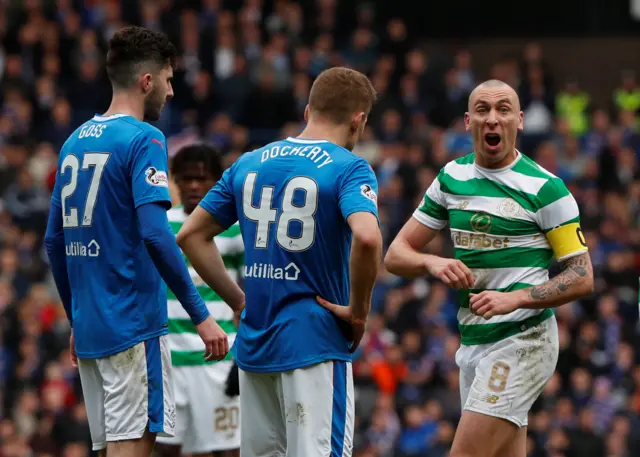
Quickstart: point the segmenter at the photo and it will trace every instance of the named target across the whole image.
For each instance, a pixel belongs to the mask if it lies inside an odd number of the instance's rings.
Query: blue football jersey
[[[234,346],[237,363],[244,371],[273,372],[290,370],[329,360],[352,360],[344,324],[317,303],[316,295],[335,303],[347,305],[350,293],[349,262],[352,234],[346,220],[354,212],[369,212],[377,216],[377,180],[369,164],[349,151],[330,142],[289,138],[242,155],[224,174],[222,178],[199,204],[226,228],[239,221],[245,246],[245,282],[246,306]]]
[[[168,187],[168,160],[164,135],[155,127],[125,115],[96,116],[78,128],[66,141],[60,153],[51,210],[62,212],[68,273],[72,296],[72,309],[75,343],[78,356],[82,358],[105,357],[122,351],[138,343],[167,332],[166,286],[155,267],[139,234],[136,208],[146,203],[159,202],[169,209],[171,202]]]

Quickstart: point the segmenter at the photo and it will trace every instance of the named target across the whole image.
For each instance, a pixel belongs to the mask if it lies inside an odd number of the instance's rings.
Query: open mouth
[[[489,146],[494,147],[498,146],[500,143],[501,139],[500,135],[491,133],[489,133],[485,135],[485,141]]]

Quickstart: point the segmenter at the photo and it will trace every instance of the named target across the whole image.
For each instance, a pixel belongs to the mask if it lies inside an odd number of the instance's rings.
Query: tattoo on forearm
[[[532,299],[539,300],[543,300],[560,295],[566,292],[573,286],[578,283],[589,274],[589,260],[587,255],[583,254],[570,259],[566,261],[563,267],[563,271],[543,285],[535,286],[530,289],[529,294]]]

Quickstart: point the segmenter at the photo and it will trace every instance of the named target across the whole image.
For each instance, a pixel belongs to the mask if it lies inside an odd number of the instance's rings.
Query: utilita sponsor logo
[[[65,248],[66,255],[70,257],[95,257],[99,256],[100,248],[98,244],[95,240],[91,240],[86,246],[83,242],[72,242],[66,245]]]
[[[294,281],[298,280],[300,269],[292,262],[283,268],[274,267],[272,264],[267,264],[255,263],[250,266],[245,265],[244,270],[244,274],[245,278],[270,279],[285,280]]]

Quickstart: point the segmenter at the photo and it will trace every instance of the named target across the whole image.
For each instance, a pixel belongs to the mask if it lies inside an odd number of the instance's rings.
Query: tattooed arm
[[[535,286],[517,291],[520,296],[520,303],[519,308],[538,309],[554,307],[560,306],[592,292],[594,285],[593,272],[589,252],[584,253],[568,259],[562,265],[562,271],[544,284]]]
[[[503,292],[487,290],[479,293],[470,295],[470,312],[489,320],[494,316],[508,314],[520,308],[531,309],[540,309],[556,307],[593,292],[593,272],[588,251],[563,261],[563,271],[543,284],[511,292]]]

